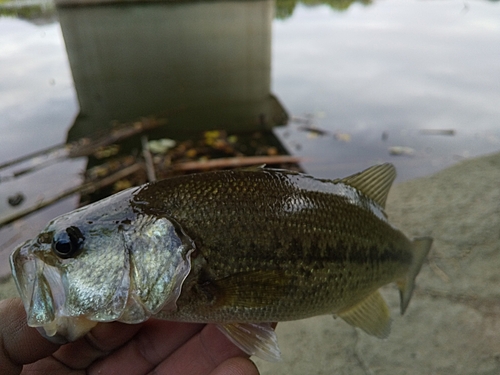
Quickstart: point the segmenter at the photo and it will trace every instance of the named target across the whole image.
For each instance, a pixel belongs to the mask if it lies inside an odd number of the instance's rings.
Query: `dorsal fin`
[[[343,183],[355,188],[374,201],[384,209],[386,201],[391,186],[396,176],[396,171],[394,166],[389,163],[382,164],[373,166],[361,172],[344,178],[339,181]]]
[[[253,165],[237,168],[236,169],[236,170],[243,171],[250,171],[255,172],[262,171],[266,166],[265,162],[264,164],[257,165]]]

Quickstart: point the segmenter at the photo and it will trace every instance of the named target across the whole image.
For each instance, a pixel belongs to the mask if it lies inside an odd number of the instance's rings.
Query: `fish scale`
[[[272,309],[261,305],[261,295],[250,293],[245,310],[245,321],[277,321],[295,319],[326,313],[337,313],[349,299],[356,301],[389,282],[403,275],[411,262],[410,243],[403,234],[393,228],[385,221],[365,208],[364,198],[351,187],[342,183],[333,184],[303,175],[272,170],[237,170],[206,174],[202,181],[191,175],[147,185],[135,194],[132,205],[139,211],[147,215],[154,215],[159,211],[176,220],[195,243],[200,257],[204,261],[203,272],[189,274],[178,302],[178,310],[164,317],[195,321],[241,321],[241,309],[237,306],[218,305],[215,300],[224,298],[224,291],[213,291],[211,304],[202,298],[209,293],[198,286],[208,280],[200,279],[200,275],[210,275],[209,281],[222,279],[241,272],[268,271],[267,288],[277,283],[281,292],[286,289],[288,293],[281,293]],[[208,193],[203,186],[211,186]],[[284,278],[287,287],[281,287]]]
[[[410,240],[401,232],[390,225],[383,210],[390,187],[395,177],[395,168],[390,164],[381,164],[342,179],[324,180],[292,171],[258,168],[214,172],[175,177],[133,188],[56,218],[36,238],[21,245],[11,255],[11,268],[28,316],[28,325],[39,328],[46,337],[54,341],[79,339],[99,322],[119,321],[134,324],[153,316],[167,320],[216,324],[224,334],[244,351],[268,360],[276,360],[280,356],[275,334],[270,322],[300,319],[323,314],[332,314],[372,335],[383,338],[390,334],[390,311],[377,289],[386,284],[396,282],[400,290],[402,314],[406,310],[412,294],[415,279],[430,249],[432,239],[427,237]]]

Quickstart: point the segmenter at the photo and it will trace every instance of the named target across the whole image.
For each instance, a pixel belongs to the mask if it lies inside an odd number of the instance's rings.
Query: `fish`
[[[27,314],[27,322],[52,341],[60,343],[77,340],[99,323],[116,321],[135,324],[153,317],[174,321],[215,324],[230,340],[247,353],[271,361],[282,358],[272,322],[296,320],[326,314],[337,317],[375,337],[386,338],[390,333],[391,319],[389,309],[378,289],[394,281],[399,289],[401,315],[407,310],[415,285],[415,280],[431,248],[432,237],[418,237],[411,240],[390,224],[384,210],[389,190],[396,176],[393,164],[386,163],[373,166],[357,174],[335,180],[321,179],[298,172],[260,167],[217,171],[175,177],[131,188],[56,218],[37,236],[16,248],[10,258],[12,273]]]

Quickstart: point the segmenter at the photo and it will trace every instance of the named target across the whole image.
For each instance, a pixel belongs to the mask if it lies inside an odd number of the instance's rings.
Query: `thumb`
[[[242,357],[234,357],[227,360],[222,363],[211,372],[210,375],[259,375],[259,372],[255,364],[249,359]]]
[[[59,345],[50,342],[41,336],[35,328],[28,327],[26,320],[26,315],[21,300],[18,298],[0,301],[0,374],[12,375],[21,373],[23,365],[34,362],[40,359],[47,357],[58,349]]]

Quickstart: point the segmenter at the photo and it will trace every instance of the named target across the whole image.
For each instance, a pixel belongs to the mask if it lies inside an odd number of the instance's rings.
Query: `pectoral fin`
[[[281,360],[281,356],[275,332],[270,323],[231,323],[229,324],[221,324],[217,325],[220,331],[226,335],[234,344],[249,355],[254,355],[264,360],[272,362],[276,362]]]
[[[378,291],[375,291],[357,304],[348,309],[342,311],[336,314],[350,325],[360,328],[367,333],[379,338],[387,338],[390,332],[391,320],[389,310],[384,300]]]

